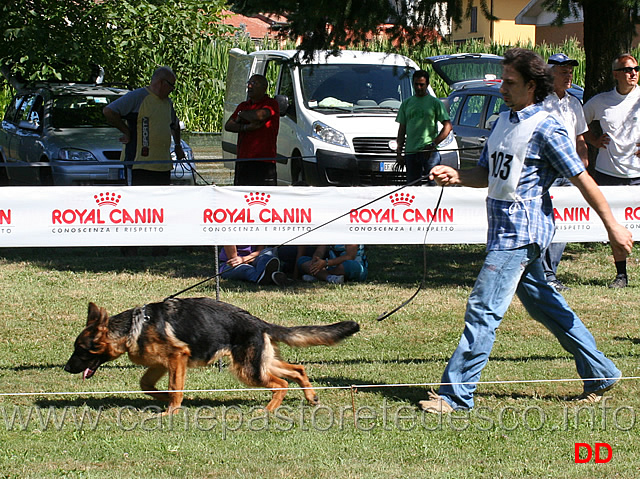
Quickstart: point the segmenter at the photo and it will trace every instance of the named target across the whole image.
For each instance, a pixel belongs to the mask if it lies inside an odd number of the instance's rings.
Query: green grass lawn
[[[437,383],[462,331],[465,303],[484,256],[483,246],[427,246],[428,283],[411,304],[381,323],[375,317],[397,306],[414,292],[422,276],[422,246],[369,246],[370,274],[366,284],[331,285],[298,283],[283,289],[222,281],[219,299],[246,309],[265,320],[286,325],[321,324],[342,320],[356,320],[362,331],[333,348],[281,349],[284,359],[304,364],[322,404],[314,409],[303,402],[302,391],[292,386],[280,411],[268,417],[261,409],[270,399],[269,391],[249,390],[232,376],[225,364],[188,372],[183,410],[171,418],[157,416],[165,405],[136,391],[143,370],[123,357],[102,367],[87,382],[62,370],[85,320],[89,300],[115,313],[143,303],[158,301],[215,273],[213,248],[172,248],[168,257],[151,257],[149,248],[140,248],[140,257],[122,258],[116,248],[0,249],[2,304],[0,311],[0,403],[0,477],[65,477],[356,478],[561,478],[639,477],[640,463],[637,452],[640,423],[640,384],[637,379],[624,379],[601,405],[577,407],[564,400],[582,391],[581,382],[546,380],[578,378],[571,358],[548,332],[529,317],[516,299],[507,313],[476,395],[477,409],[440,418],[420,413],[416,403],[427,396],[428,383]],[[630,258],[630,287],[620,291],[606,288],[615,273],[608,248],[599,244],[571,244],[559,269],[560,280],[572,288],[564,296],[592,331],[600,347],[628,377],[639,377],[640,333],[636,310],[639,279],[636,259]],[[606,464],[574,464],[574,444],[609,443],[614,455]],[[214,281],[189,292],[188,296],[217,296]]]

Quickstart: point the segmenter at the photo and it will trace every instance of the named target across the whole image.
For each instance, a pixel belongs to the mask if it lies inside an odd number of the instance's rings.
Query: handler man
[[[558,292],[546,282],[539,253],[551,242],[554,231],[553,209],[548,189],[558,175],[569,178],[604,223],[614,252],[625,255],[632,250],[632,234],[615,220],[606,200],[576,153],[574,138],[569,138],[566,129],[539,104],[553,89],[552,77],[542,58],[528,50],[514,48],[505,53],[501,92],[510,111],[501,113],[476,167],[468,170],[458,170],[442,165],[432,168],[431,174],[439,186],[460,185],[474,187],[488,187],[487,209],[488,219],[487,257],[468,301],[463,335],[444,372],[438,394],[431,392],[428,400],[420,401],[422,410],[440,414],[462,409],[470,409],[474,407],[473,395],[493,345],[496,331],[513,297],[517,295],[530,315],[550,330],[564,348],[574,356],[578,374],[583,380],[584,392],[575,399],[584,402],[598,402],[604,392],[614,386],[622,374],[611,361],[597,349],[592,335]]]

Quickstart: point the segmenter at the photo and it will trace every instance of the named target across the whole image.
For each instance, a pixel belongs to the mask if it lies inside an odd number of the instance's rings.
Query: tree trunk
[[[584,101],[598,93],[612,89],[614,85],[611,66],[614,59],[622,53],[630,51],[632,39],[635,32],[635,26],[632,21],[630,8],[621,0],[582,0],[584,19],[584,46],[586,57],[585,88]]]

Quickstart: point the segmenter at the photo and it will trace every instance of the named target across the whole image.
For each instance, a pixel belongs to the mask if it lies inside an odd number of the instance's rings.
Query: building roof
[[[246,16],[234,13],[228,10],[222,10],[222,24],[234,26],[243,30],[253,39],[262,39],[267,36],[276,37],[280,27],[286,23],[286,18],[277,15],[267,14],[261,14],[250,16]]]
[[[518,14],[515,18],[515,24],[536,25],[538,26],[549,25],[554,21],[557,16],[557,13],[545,10],[544,5],[543,6],[544,0],[531,0]],[[572,15],[565,19],[564,23],[575,23],[583,21],[582,14],[582,9],[580,6],[578,18]]]

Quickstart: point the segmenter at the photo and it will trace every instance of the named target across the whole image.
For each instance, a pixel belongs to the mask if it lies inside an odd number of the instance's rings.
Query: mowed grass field
[[[477,409],[440,418],[422,414],[417,407],[432,383],[437,383],[462,331],[466,300],[484,256],[484,246],[427,246],[428,283],[413,302],[382,323],[375,318],[408,298],[422,279],[422,246],[369,246],[370,274],[367,283],[338,285],[296,283],[283,289],[221,281],[220,299],[246,309],[265,320],[285,325],[324,324],[342,320],[356,320],[362,331],[337,346],[302,349],[281,348],[285,359],[304,364],[321,400],[318,408],[304,404],[302,392],[294,384],[277,414],[267,415],[260,409],[270,400],[269,391],[249,390],[231,375],[226,363],[188,371],[183,411],[170,418],[157,416],[165,405],[138,392],[142,369],[123,357],[101,367],[90,381],[63,371],[75,338],[85,325],[87,305],[90,300],[114,313],[166,297],[215,273],[213,248],[172,248],[168,256],[154,258],[146,247],[134,258],[122,258],[118,248],[0,249],[0,394],[0,477],[126,478],[130,477],[257,478],[630,478],[640,476],[638,452],[640,421],[640,329],[637,312],[640,277],[634,256],[630,260],[630,287],[620,291],[606,288],[615,272],[608,247],[600,244],[571,244],[559,269],[561,281],[573,288],[564,295],[594,334],[600,349],[612,358],[626,377],[600,405],[577,407],[564,399],[582,391],[572,359],[546,330],[530,318],[515,299],[497,333],[496,344],[477,391]],[[613,454],[609,462],[575,464],[575,443],[608,443]],[[217,297],[213,280],[187,295]],[[599,446],[600,460],[609,458],[607,448]],[[587,458],[587,448],[581,447],[581,459]]]

